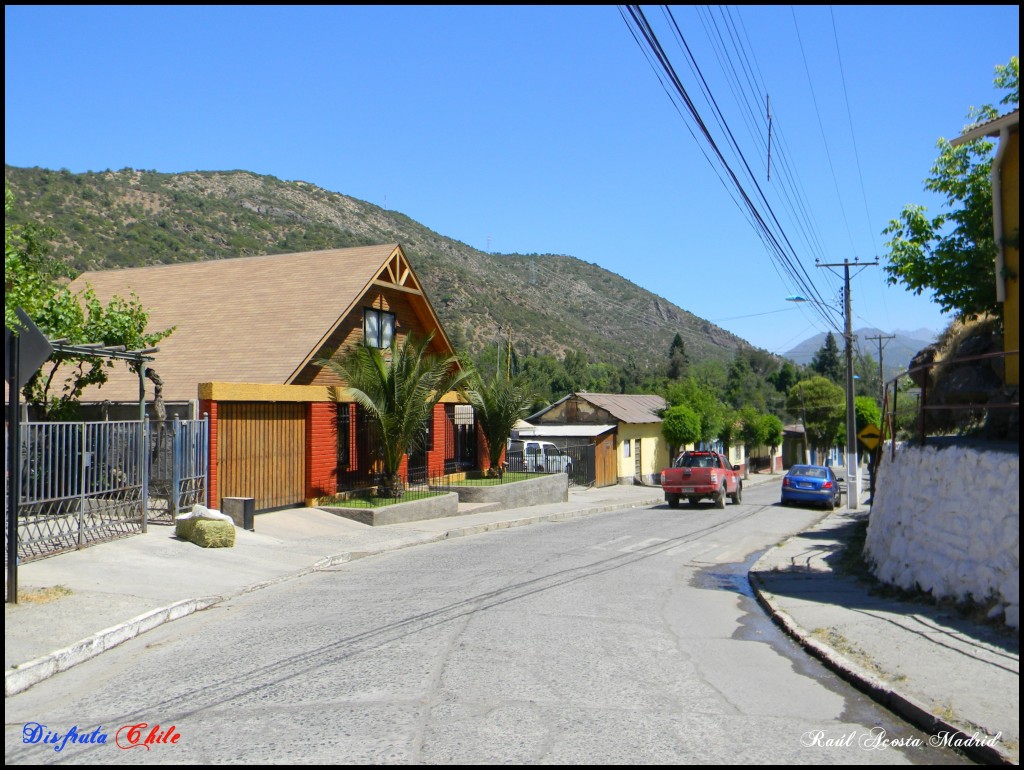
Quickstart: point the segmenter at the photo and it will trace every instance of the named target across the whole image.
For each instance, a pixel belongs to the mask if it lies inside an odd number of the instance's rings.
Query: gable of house
[[[400,244],[381,245],[82,273],[70,286],[72,292],[91,286],[103,303],[115,295],[127,298],[134,294],[149,313],[148,331],[175,327],[172,335],[161,341],[152,366],[164,381],[164,398],[168,401],[196,400],[199,382],[254,383],[278,385],[339,385],[338,378],[315,363],[362,341],[364,311],[393,314],[398,338],[433,336],[431,352],[447,357],[454,352]],[[106,386],[86,390],[85,401],[133,401],[138,399],[138,380],[123,367],[113,370]]]
[[[666,408],[666,403],[662,397],[653,395],[636,395],[575,393],[561,399],[545,409],[526,419],[530,422],[538,424],[575,425],[624,424],[628,425],[661,424],[660,411]]]
[[[639,395],[574,393],[561,399],[545,409],[527,418],[528,422],[536,425],[538,435],[554,426],[592,426],[599,436],[613,430],[615,473],[619,483],[627,483],[638,478],[652,484],[656,475],[668,462],[668,447],[661,434],[661,412],[667,405],[662,397],[654,395]]]

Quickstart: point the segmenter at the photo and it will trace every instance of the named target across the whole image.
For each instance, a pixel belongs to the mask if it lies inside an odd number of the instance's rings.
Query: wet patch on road
[[[888,738],[895,750],[900,751],[914,764],[974,764],[951,749],[932,748],[928,744],[928,736],[863,694],[804,650],[799,643],[777,626],[760,603],[748,576],[753,566],[768,549],[764,549],[748,556],[742,563],[716,564],[695,571],[690,583],[692,587],[704,590],[726,591],[737,595],[743,615],[738,619],[739,625],[731,638],[738,641],[750,641],[768,644],[774,651],[788,660],[797,673],[811,678],[843,699],[845,704],[841,717],[843,723],[863,726],[865,738],[879,732]],[[904,741],[908,747],[919,744],[920,748],[894,748]]]

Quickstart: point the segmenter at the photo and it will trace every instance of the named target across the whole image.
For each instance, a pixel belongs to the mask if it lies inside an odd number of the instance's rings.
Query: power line
[[[795,10],[791,7],[794,25],[809,86],[818,124],[836,191],[838,203],[852,248],[856,249],[843,203],[836,174],[823,125],[806,57],[796,17]]]
[[[697,130],[689,129],[692,136],[701,135],[737,193],[744,209],[770,254],[801,291],[820,300],[820,295],[802,263],[796,257],[796,253],[749,165],[705,79],[695,58],[670,9],[664,9],[667,18],[705,97],[712,108],[712,114],[726,138],[725,147],[729,147],[739,161],[741,170],[750,180],[756,195],[752,197],[741,182],[736,171],[725,157],[723,147],[715,139],[673,66],[640,6],[626,6],[623,17],[648,60],[654,59],[660,66],[659,79],[675,105],[674,95],[678,95]],[[825,324],[833,325],[834,321],[821,310],[816,308]],[[711,161],[709,154],[704,152],[705,159]],[[673,87],[670,92],[665,80]],[[683,111],[677,104],[677,110],[682,115]]]
[[[877,340],[879,353],[879,378],[880,384],[879,403],[883,403],[884,399],[885,381],[883,359],[883,350],[888,341],[896,338],[896,335],[880,335],[872,337],[866,337],[867,340]]]

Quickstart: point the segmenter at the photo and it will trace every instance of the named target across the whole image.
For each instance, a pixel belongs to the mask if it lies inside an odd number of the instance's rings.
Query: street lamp
[[[845,293],[845,314],[840,314],[836,307],[798,295],[791,295],[785,299],[792,302],[809,302],[828,309],[841,317],[844,322],[844,331],[846,366],[846,423],[847,445],[847,485],[848,507],[853,510],[859,508],[859,499],[860,483],[857,450],[856,423],[854,393],[853,350],[852,316],[848,289]]]

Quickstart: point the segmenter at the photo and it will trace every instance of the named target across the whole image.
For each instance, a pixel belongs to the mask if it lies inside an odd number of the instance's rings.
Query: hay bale
[[[235,540],[235,527],[233,522],[214,519],[197,518],[177,519],[175,533],[179,537],[205,548],[214,547],[233,547]]]
[[[195,523],[199,519],[187,518],[179,518],[181,517],[175,519],[175,533],[177,537],[186,540],[191,541]]]

